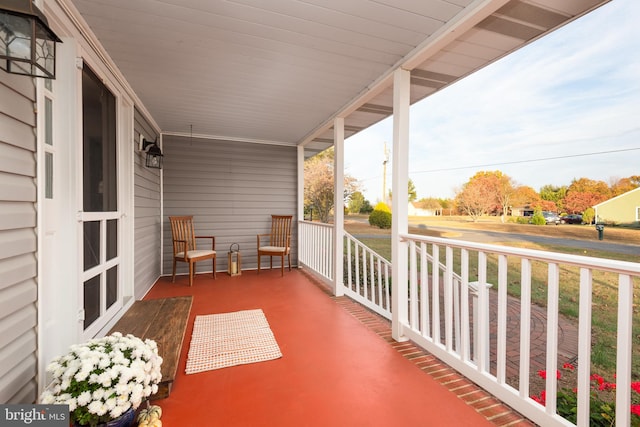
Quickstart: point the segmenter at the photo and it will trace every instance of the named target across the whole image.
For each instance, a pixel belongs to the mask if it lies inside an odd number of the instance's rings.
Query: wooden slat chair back
[[[272,222],[270,234],[261,234],[257,236],[258,268],[258,274],[260,273],[261,265],[261,256],[270,256],[270,268],[273,269],[273,256],[277,256],[281,257],[281,274],[284,275],[284,257],[288,256],[288,263],[289,271],[291,271],[291,239],[292,219],[292,215],[272,215]]]
[[[176,268],[177,261],[189,263],[189,286],[193,286],[193,277],[195,273],[195,263],[203,260],[212,259],[213,274],[214,280],[216,277],[216,261],[215,240],[215,236],[196,236],[193,221],[193,216],[169,216],[171,226],[173,245],[173,265],[172,282],[175,282]],[[196,239],[211,239],[211,249],[197,249]]]

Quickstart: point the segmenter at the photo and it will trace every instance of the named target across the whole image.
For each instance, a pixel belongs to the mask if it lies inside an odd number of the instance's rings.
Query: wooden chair
[[[175,282],[176,266],[177,261],[185,262],[189,264],[189,286],[192,286],[195,269],[195,263],[203,260],[212,259],[213,269],[213,277],[216,278],[216,261],[215,240],[215,236],[196,236],[194,231],[193,220],[193,216],[169,216],[171,226],[173,245],[173,267],[172,282]],[[198,250],[196,244],[196,239],[211,239],[212,244],[211,249],[206,249]]]
[[[277,256],[281,257],[281,274],[284,275],[284,257],[288,256],[289,271],[291,271],[291,253],[290,255],[291,239],[292,216],[280,215],[272,215],[271,234],[260,234],[257,236],[258,268],[258,275],[260,272],[261,256],[270,256],[270,268],[273,269],[273,256]]]

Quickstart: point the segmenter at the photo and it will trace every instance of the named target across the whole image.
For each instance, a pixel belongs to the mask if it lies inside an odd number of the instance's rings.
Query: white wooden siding
[[[156,169],[145,168],[145,156],[134,147],[135,152],[134,161],[134,213],[135,217],[134,226],[135,237],[134,242],[135,264],[134,280],[135,284],[135,298],[140,299],[155,282],[160,275],[160,237],[161,221],[160,172]],[[135,143],[137,144],[142,134],[147,140],[156,140],[156,134],[152,127],[144,118],[138,110],[135,110],[134,127]]]
[[[0,71],[0,403],[33,403],[37,396],[36,373],[37,311],[36,208],[35,155],[36,139],[34,131],[36,119],[34,110],[35,90],[33,79]]]

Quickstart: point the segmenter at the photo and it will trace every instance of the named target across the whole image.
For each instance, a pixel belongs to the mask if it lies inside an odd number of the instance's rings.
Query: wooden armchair
[[[173,245],[173,265],[172,282],[175,282],[176,266],[177,261],[185,262],[189,264],[189,286],[193,285],[193,277],[195,273],[195,263],[203,260],[212,259],[213,267],[213,277],[216,278],[216,261],[215,240],[215,236],[196,236],[194,231],[193,220],[193,216],[169,216],[171,226]],[[211,249],[206,249],[198,250],[196,244],[196,239],[206,239],[211,239]]]
[[[291,253],[290,255],[291,239],[292,216],[276,215],[272,215],[271,234],[261,234],[257,236],[258,268],[258,274],[260,273],[261,263],[261,256],[270,256],[270,268],[273,269],[273,256],[277,256],[281,257],[281,274],[284,275],[284,256],[288,256],[289,271],[291,271]]]

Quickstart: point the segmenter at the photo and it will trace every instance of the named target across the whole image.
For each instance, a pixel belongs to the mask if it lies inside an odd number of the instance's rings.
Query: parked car
[[[578,214],[570,214],[565,216],[560,217],[560,223],[563,224],[583,224],[582,215]]]
[[[561,221],[560,217],[555,213],[550,211],[542,211],[542,215],[544,216],[546,223],[547,224],[553,224],[558,225]]]

